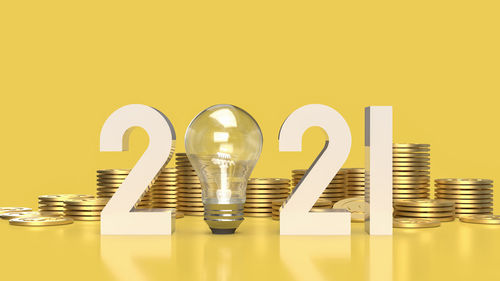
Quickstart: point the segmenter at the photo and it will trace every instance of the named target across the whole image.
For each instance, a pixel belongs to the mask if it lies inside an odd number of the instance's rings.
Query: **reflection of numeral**
[[[128,150],[129,134],[133,127],[141,127],[149,134],[149,146],[116,192],[101,213],[101,234],[111,235],[130,234],[171,234],[175,222],[172,218],[171,211],[157,212],[133,212],[134,206],[141,198],[150,184],[160,171],[163,166],[170,160],[172,144],[175,139],[175,132],[168,118],[155,109],[144,105],[133,104],[122,107],[111,114],[102,127],[100,139],[100,151],[123,151]]]
[[[332,210],[328,212],[309,212],[311,208],[339,170],[347,158],[351,148],[351,137],[350,130],[346,122],[338,112],[325,105],[314,104],[304,106],[293,112],[284,122],[279,134],[279,151],[301,151],[303,134],[308,128],[316,126],[323,128],[328,137],[323,149],[294,190],[289,198],[280,211],[280,234],[285,235],[332,235],[339,234],[343,235],[350,234],[350,226],[351,214],[345,210]]]
[[[392,142],[392,132],[393,128],[392,123],[392,107],[388,106],[372,106],[365,109],[365,155],[366,179],[365,188],[366,192],[365,197],[365,201],[369,203],[366,213],[365,222],[365,230],[372,235],[392,235],[392,211]]]

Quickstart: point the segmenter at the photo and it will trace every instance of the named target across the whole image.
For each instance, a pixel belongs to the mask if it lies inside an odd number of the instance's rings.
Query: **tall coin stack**
[[[70,199],[93,198],[93,195],[87,195],[65,194],[58,194],[56,195],[43,195],[38,197],[39,201],[39,211],[42,216],[64,216],[64,201]]]
[[[453,201],[438,199],[410,199],[406,200],[399,200],[394,202],[394,217],[399,218],[427,219],[431,219],[436,220],[442,222],[453,221],[455,218],[454,205]]]
[[[334,203],[346,197],[346,189],[345,185],[346,177],[346,170],[341,168],[323,192],[320,197],[321,199],[325,199],[330,201]],[[296,186],[300,182],[304,175],[307,170],[303,169],[292,170],[292,186]]]
[[[111,198],[121,185],[131,170],[125,169],[107,169],[105,170],[97,170],[97,198]],[[138,209],[147,209],[151,207],[152,198],[150,193],[148,190],[135,207]]]
[[[393,200],[406,199],[430,199],[430,144],[393,144]]]
[[[344,169],[346,172],[345,181],[346,189],[346,193],[347,197],[355,197],[364,196],[365,194],[365,169],[363,168],[348,168]]]
[[[187,153],[176,153],[177,188],[177,210],[182,211],[185,215],[198,216],[204,216],[204,209],[202,199],[202,188],[201,183],[197,175],[186,154]]]
[[[105,198],[96,199],[95,197],[90,199],[70,199],[64,201],[64,213],[66,217],[70,217],[75,220],[82,221],[99,221],[101,217],[101,212],[107,203],[109,199]]]
[[[285,199],[290,195],[290,180],[281,178],[250,178],[248,182],[246,190],[246,200],[244,206],[244,217],[272,217],[272,200]]]
[[[156,208],[175,209],[177,206],[177,175],[175,168],[170,168],[164,167],[154,182],[151,188],[152,202],[152,207]]]
[[[449,200],[455,202],[455,212],[457,217],[463,217],[469,215],[475,215],[479,214],[483,215],[492,214],[493,210],[493,181],[488,179],[459,179],[448,178],[444,179],[435,179],[435,197],[437,198]]]
[[[311,210],[312,211],[321,211],[325,209],[332,209],[333,205],[331,201],[324,199],[318,199]],[[275,220],[279,220],[280,216],[280,209],[286,199],[279,199],[277,200],[273,200],[272,203],[272,219]]]

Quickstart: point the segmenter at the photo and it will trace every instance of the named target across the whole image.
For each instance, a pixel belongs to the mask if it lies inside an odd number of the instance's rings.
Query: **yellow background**
[[[147,145],[148,138],[144,131],[136,130],[132,135],[130,153],[99,153],[99,134],[102,124],[113,111],[126,104],[139,103],[154,106],[170,118],[178,135],[177,152],[183,152],[184,133],[191,119],[208,106],[219,103],[231,103],[246,109],[259,123],[264,133],[264,150],[253,174],[260,177],[289,177],[291,169],[308,167],[323,146],[324,137],[318,128],[305,133],[302,153],[278,152],[278,130],[287,116],[302,105],[313,103],[326,104],[338,110],[349,124],[353,138],[352,149],[346,167],[363,167],[364,106],[373,105],[394,105],[394,141],[399,142],[431,143],[432,177],[479,177],[497,180],[500,157],[498,142],[498,104],[500,66],[499,1],[427,1],[92,1],[2,1],[0,5],[0,121],[2,126],[0,180],[2,188],[0,205],[25,205],[35,207],[38,195],[56,193],[95,193],[95,169],[132,167]],[[499,202],[497,191],[494,199]]]

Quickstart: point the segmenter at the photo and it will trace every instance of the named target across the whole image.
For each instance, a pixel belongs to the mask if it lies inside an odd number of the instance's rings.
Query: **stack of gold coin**
[[[176,153],[177,188],[177,210],[182,211],[185,215],[196,216],[204,216],[204,209],[202,199],[202,188],[201,183],[194,169],[185,153]]]
[[[365,216],[365,211],[367,207],[368,207],[366,202],[365,201],[364,197],[350,197],[352,198],[347,198],[339,201],[334,204],[333,209],[344,209],[348,210],[351,214],[351,222],[364,222]]]
[[[404,144],[393,144],[393,200],[406,199],[430,199],[430,144],[416,144],[406,143]]]
[[[479,214],[483,215],[492,214],[493,210],[493,181],[488,179],[468,179],[447,178],[443,179],[435,179],[435,197],[443,199],[450,200],[455,202],[455,212],[457,217],[467,216],[468,215]]]
[[[452,201],[440,199],[406,199],[404,200],[399,200],[394,202],[394,216],[397,218],[413,218],[432,219],[437,220],[441,222],[453,221],[455,217],[455,211],[454,202]]]
[[[97,198],[111,198],[121,185],[131,170],[125,169],[107,169],[105,170],[97,170]],[[135,207],[138,209],[147,209],[151,207],[152,199],[151,195],[149,191],[147,191]]]
[[[167,168],[165,167],[155,180],[151,188],[152,202],[152,207],[155,208],[176,209],[177,205],[177,174],[175,168]]]
[[[364,196],[365,194],[365,169],[363,168],[347,168],[343,170],[347,171],[346,172],[345,180],[346,190],[346,197],[357,197]]]
[[[79,221],[99,221],[100,219],[101,212],[107,203],[109,199],[107,198],[96,198],[88,199],[85,198],[81,199],[70,199],[64,201],[64,216],[72,218]]]
[[[320,197],[321,199],[325,199],[330,201],[334,203],[346,197],[346,189],[345,185],[346,179],[346,174],[347,174],[345,169],[341,169],[335,176],[323,192]],[[304,175],[307,170],[303,169],[292,170],[292,186],[296,187],[297,185],[302,179]]]
[[[246,200],[244,206],[244,216],[249,217],[272,217],[272,200],[285,199],[290,195],[290,180],[282,178],[252,178],[248,180],[246,192]]]
[[[39,196],[39,211],[42,216],[64,216],[64,200],[74,199],[93,198],[95,197],[92,195],[87,195],[65,194],[58,194],[56,195],[45,195]]]
[[[279,220],[280,210],[281,206],[282,206],[286,199],[280,199],[276,200],[272,200],[272,219],[275,220]],[[324,199],[318,199],[318,200],[314,205],[311,211],[321,211],[325,209],[331,209],[333,206],[332,202],[328,200]]]

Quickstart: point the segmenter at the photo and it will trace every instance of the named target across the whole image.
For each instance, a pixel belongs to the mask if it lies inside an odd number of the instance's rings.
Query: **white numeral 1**
[[[172,146],[175,139],[175,132],[172,125],[166,116],[152,107],[137,104],[133,104],[122,107],[111,114],[102,127],[100,139],[100,151],[123,151],[128,150],[129,132],[134,127],[140,127],[146,130],[149,136],[149,146],[116,192],[101,213],[101,235],[170,235],[175,227],[171,211],[156,212],[138,211],[134,212],[134,206],[140,199],[161,169],[169,160]]]
[[[393,210],[392,205],[392,158],[393,128],[392,106],[370,106],[365,109],[365,166],[366,170],[365,189],[365,200],[368,204],[368,210],[366,210],[365,223],[365,230],[371,235],[392,235],[392,227],[393,221],[392,214]]]
[[[349,127],[343,117],[336,111],[330,107],[318,104],[310,104],[302,107],[293,112],[284,122],[279,133],[279,151],[301,151],[302,145],[302,135],[309,128],[315,126],[321,127],[326,133],[328,138],[322,151],[315,160],[300,182],[295,188],[289,198],[280,211],[280,235],[346,235],[350,234],[351,213],[346,210],[331,210],[327,212],[309,212],[312,207],[344,163],[350,151],[351,143],[351,136]]]

